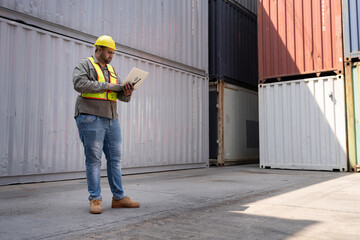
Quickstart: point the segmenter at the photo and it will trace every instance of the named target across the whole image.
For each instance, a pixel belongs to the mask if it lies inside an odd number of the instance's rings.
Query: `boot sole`
[[[102,210],[98,211],[90,211],[91,214],[101,214],[102,212]]]
[[[89,212],[92,214],[101,214],[102,212],[103,211],[99,212]]]
[[[112,205],[112,208],[138,208],[141,206],[123,206],[119,205],[121,206],[117,205]]]

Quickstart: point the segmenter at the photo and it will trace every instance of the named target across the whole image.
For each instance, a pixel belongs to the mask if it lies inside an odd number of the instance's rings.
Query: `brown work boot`
[[[140,207],[140,203],[135,201],[133,201],[128,197],[126,196],[125,198],[118,200],[112,199],[112,208],[138,208]]]
[[[99,199],[92,199],[94,200],[90,200],[90,213],[95,214],[101,214],[102,212],[101,201],[103,200]]]

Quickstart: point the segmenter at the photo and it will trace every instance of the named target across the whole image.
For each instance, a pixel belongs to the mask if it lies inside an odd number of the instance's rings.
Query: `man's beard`
[[[111,58],[106,59],[103,53],[103,51],[100,55],[100,58],[104,63],[109,64],[111,62]]]

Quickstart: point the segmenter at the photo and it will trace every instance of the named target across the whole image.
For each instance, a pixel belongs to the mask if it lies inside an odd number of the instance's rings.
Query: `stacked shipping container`
[[[335,72],[339,74],[343,74],[343,60],[341,6],[340,0],[331,0],[291,1],[281,0],[277,1],[267,0],[258,0],[258,28],[259,72],[259,79],[262,84],[271,79],[312,73]]]
[[[359,113],[360,101],[359,97],[360,91],[359,87],[360,77],[359,72],[360,50],[360,32],[359,28],[360,20],[360,3],[356,0],[342,0],[343,20],[344,49],[345,65],[346,96],[347,108],[348,149],[350,170],[356,171],[360,171],[360,142]]]
[[[256,16],[251,12],[244,8],[228,1],[220,0],[211,0],[209,6],[209,66],[209,75],[210,81],[224,80],[229,83],[252,89],[256,89],[257,83],[257,47]]]
[[[352,171],[360,171],[360,125],[359,127],[360,119],[360,111],[359,113],[360,105],[360,62],[346,62],[345,68],[346,84],[346,91],[347,113],[348,144],[349,160],[349,166]]]
[[[73,116],[75,99],[77,95],[72,86],[72,71],[77,61],[94,53],[93,44],[99,34],[113,35],[120,51],[115,54],[112,64],[123,80],[134,65],[151,73],[142,87],[135,92],[131,102],[118,105],[119,119],[122,127],[123,141],[123,158],[122,165],[125,173],[133,173],[204,167],[208,165],[208,64],[207,24],[208,8],[207,1],[188,0],[184,1],[106,1],[112,7],[104,9],[105,1],[5,1],[0,2],[0,50],[7,59],[0,67],[1,74],[0,117],[0,185],[12,183],[64,179],[84,177],[84,160],[83,151]],[[143,14],[134,14],[139,10]]]
[[[260,155],[260,166],[263,168],[282,168],[295,169],[328,170],[347,171],[346,150],[346,124],[345,119],[344,82],[342,76],[336,76],[313,78],[308,78],[295,81],[284,81],[276,83],[261,84],[259,86]]]
[[[258,121],[257,94],[256,90],[257,82],[257,48],[256,44],[257,40],[256,23],[256,5],[254,0],[233,0],[229,1],[221,0],[211,0],[209,3],[209,69],[210,91],[209,95],[210,127],[210,162],[219,165],[226,165],[239,164],[253,162],[258,162]]]
[[[258,37],[259,59],[259,84],[260,134],[260,166],[265,167],[344,171],[348,170],[345,131],[345,103],[343,75],[343,53],[341,9],[341,0],[288,1],[284,0],[275,1],[267,0],[258,0]],[[282,81],[276,84],[270,82]],[[320,76],[329,76],[324,79]]]
[[[346,61],[350,61],[353,58],[360,58],[360,31],[359,27],[360,23],[360,14],[359,16],[360,8],[360,3],[356,0],[342,0],[343,25],[344,39],[344,56]]]
[[[0,4],[3,16],[13,19],[16,15],[15,19],[63,34],[73,36],[86,42],[93,43],[97,36],[106,34],[112,36],[116,41],[120,50],[137,56],[149,58],[149,53],[157,57],[165,58],[167,63],[171,60],[197,69],[208,70],[207,40],[208,36],[207,26],[208,18],[208,1],[195,0],[175,1],[151,0],[139,0],[133,1],[129,0],[83,1],[63,0],[59,1],[29,0],[14,1],[10,0],[1,0]]]

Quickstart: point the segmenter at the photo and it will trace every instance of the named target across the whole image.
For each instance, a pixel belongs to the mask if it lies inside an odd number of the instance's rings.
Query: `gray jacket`
[[[106,66],[103,68],[99,65],[103,72],[106,82],[97,82],[97,74],[95,69],[89,59],[86,58],[77,63],[74,69],[73,74],[73,80],[74,88],[77,92],[82,93],[101,93],[107,90],[115,91],[118,92],[118,100],[126,102],[130,102],[131,96],[124,96],[123,92],[119,86],[112,88],[108,87],[109,79],[109,72]],[[112,101],[100,100],[94,99],[84,98],[79,95],[77,98],[75,106],[75,113],[74,117],[78,116],[81,113],[85,114],[89,114],[112,119],[116,119],[118,117],[117,110],[117,103]],[[97,58],[94,58],[94,62],[98,64]],[[119,77],[117,77],[118,81],[119,85],[121,82]],[[115,71],[116,77],[117,75]]]

